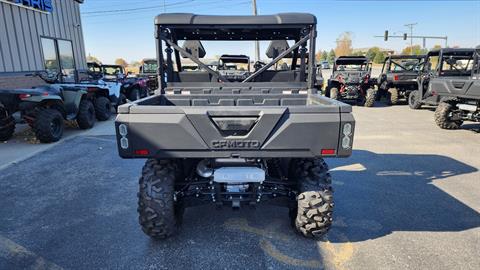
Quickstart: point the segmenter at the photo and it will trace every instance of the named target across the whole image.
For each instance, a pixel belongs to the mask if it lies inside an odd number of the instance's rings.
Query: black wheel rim
[[[59,137],[62,131],[62,120],[58,118],[54,118],[51,122],[50,125],[51,132],[54,138],[55,137]]]

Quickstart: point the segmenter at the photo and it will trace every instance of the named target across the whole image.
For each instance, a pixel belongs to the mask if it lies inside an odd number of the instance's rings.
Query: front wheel
[[[83,129],[89,129],[93,127],[96,121],[95,107],[94,107],[93,103],[89,100],[82,100],[80,103],[79,107],[79,111],[77,117],[77,122],[80,128]]]
[[[390,88],[388,91],[389,101],[389,105],[394,105],[398,104],[399,98],[399,94],[398,89],[394,88]]]
[[[410,108],[416,110],[416,109],[420,109],[422,105],[420,99],[421,99],[421,95],[420,91],[416,90],[417,91],[412,91],[408,97],[408,104]]]
[[[164,239],[175,234],[180,225],[183,212],[181,206],[174,201],[174,187],[175,181],[180,169],[177,163],[172,160],[166,160],[148,159],[142,170],[142,175],[139,181],[138,206],[139,222],[144,233],[153,238]]]
[[[10,139],[13,135],[15,130],[15,121],[13,117],[9,114],[6,108],[1,104],[0,105],[0,141],[6,141]]]
[[[375,102],[376,96],[377,94],[375,89],[368,89],[366,94],[364,106],[367,107],[373,107]]]
[[[299,194],[297,198],[297,210],[295,216],[295,210],[291,210],[290,214],[296,230],[304,236],[308,238],[320,239],[326,234],[332,225],[333,204],[333,192],[331,186],[331,178],[327,164],[321,159],[293,159],[290,165],[290,177],[298,182]]]
[[[46,108],[40,108],[36,115],[35,120],[33,126],[34,131],[37,138],[40,142],[45,143],[50,143],[59,141],[62,138],[64,130],[64,119],[62,115],[58,110]]]
[[[101,97],[96,98],[94,105],[95,105],[95,110],[96,118],[100,121],[107,121],[105,120],[111,119],[110,118],[112,114],[112,105],[109,99],[105,97],[101,96]]]
[[[436,123],[440,128],[445,129],[458,129],[463,123],[463,121],[459,119],[454,119],[453,112],[453,105],[450,103],[445,102],[441,102],[438,106],[435,111],[434,118]]]

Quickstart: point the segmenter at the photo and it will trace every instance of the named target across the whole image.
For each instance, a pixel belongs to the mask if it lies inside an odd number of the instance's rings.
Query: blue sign
[[[53,7],[52,0],[7,0],[10,2],[21,5],[29,7],[43,11],[47,12],[51,12],[53,11]]]

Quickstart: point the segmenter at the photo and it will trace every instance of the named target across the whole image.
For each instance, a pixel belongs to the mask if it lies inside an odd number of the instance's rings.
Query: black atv
[[[81,129],[88,129],[93,127],[97,118],[100,120],[107,120],[111,114],[111,108],[109,100],[100,89],[92,87],[85,87],[75,84],[57,84],[60,73],[50,77],[46,76],[42,73],[36,73],[28,76],[37,76],[43,79],[48,84],[30,89],[16,89],[0,90],[0,141],[5,141],[10,139],[13,135],[16,123],[13,114],[19,112],[21,117],[21,121],[28,124],[33,130],[37,138],[43,143],[49,143],[59,141],[63,135],[64,127],[64,120],[75,120]]]
[[[360,106],[371,107],[375,104],[376,92],[375,88],[376,80],[371,78],[371,64],[367,58],[362,56],[341,56],[334,61],[333,72],[329,80],[325,93],[326,96],[334,99],[349,102],[354,102]]]
[[[423,68],[424,61],[426,56],[424,55],[389,55],[385,60],[378,81],[377,101],[384,97],[387,99],[388,104],[395,105],[402,99],[408,100],[408,97],[412,91],[418,90],[417,78],[421,69]]]

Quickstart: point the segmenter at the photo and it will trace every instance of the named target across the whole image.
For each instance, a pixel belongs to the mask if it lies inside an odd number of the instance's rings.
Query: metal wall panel
[[[78,70],[83,70],[87,69],[84,42],[81,23],[79,3],[74,0],[53,0],[54,11],[48,14],[1,2],[0,5],[0,72],[22,72],[40,70],[44,68],[42,48],[40,40],[41,36],[68,40],[72,41],[76,65]]]

